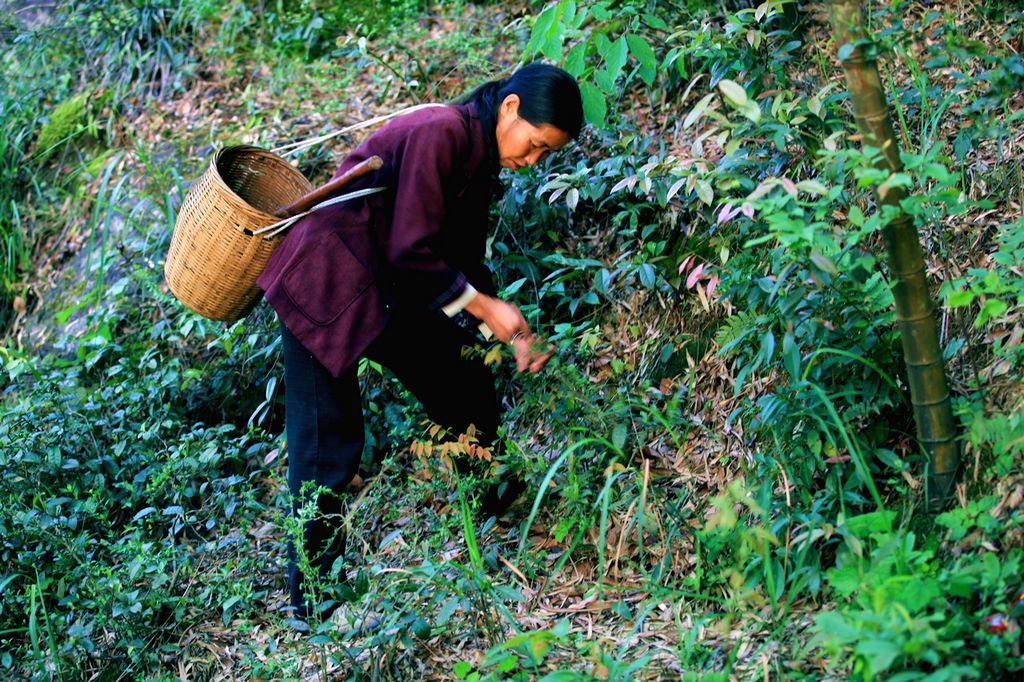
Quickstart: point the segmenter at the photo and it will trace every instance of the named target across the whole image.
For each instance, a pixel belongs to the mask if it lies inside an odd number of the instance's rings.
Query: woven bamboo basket
[[[261,294],[256,281],[282,237],[278,234],[271,237],[256,236],[251,233],[281,220],[273,213],[310,193],[312,186],[300,172],[281,157],[258,147],[242,145],[222,148],[214,157],[209,167],[188,192],[177,217],[165,266],[165,276],[171,290],[181,302],[196,313],[215,320],[232,321],[242,318],[255,306]]]

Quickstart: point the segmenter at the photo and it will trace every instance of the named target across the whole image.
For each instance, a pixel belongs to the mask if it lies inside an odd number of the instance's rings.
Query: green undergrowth
[[[1022,503],[1020,215],[1011,206],[1024,190],[1008,141],[1020,137],[1020,106],[1019,9],[991,8],[976,16],[907,1],[874,6],[871,21],[907,170],[897,177],[881,178],[857,142],[827,29],[791,3],[560,2],[529,5],[391,2],[347,10],[316,3],[74,3],[33,28],[0,16],[3,75],[37,73],[38,79],[6,78],[0,94],[0,323],[6,331],[0,387],[0,676],[34,679],[541,679],[1009,679],[1020,672]],[[395,380],[368,362],[361,368],[367,425],[366,486],[352,493],[337,524],[348,534],[347,558],[317,590],[338,615],[303,626],[286,617],[285,547],[300,525],[288,516],[279,339],[266,305],[238,324],[213,323],[183,309],[166,290],[161,271],[180,198],[214,144],[250,136],[266,146],[329,130],[354,97],[368,110],[449,97],[521,59],[558,62],[581,81],[588,126],[580,141],[537,168],[506,175],[490,247],[497,282],[557,352],[541,375],[518,376],[501,348],[481,346],[499,381],[507,416],[493,471],[519,475],[529,487],[509,518],[485,520],[475,509],[485,481],[455,476],[448,464],[474,450],[434,431]],[[963,483],[951,507],[933,516],[923,511],[926,459],[916,438],[872,187],[883,179],[909,188],[904,206],[925,238],[964,453]],[[338,155],[322,147],[296,160],[311,179],[329,174]],[[215,112],[190,97],[221,97]]]

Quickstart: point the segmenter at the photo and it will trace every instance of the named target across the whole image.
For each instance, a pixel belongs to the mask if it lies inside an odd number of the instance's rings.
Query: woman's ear
[[[513,120],[518,117],[518,110],[520,102],[520,98],[519,95],[513,93],[506,96],[499,107],[500,112],[503,117],[509,117]]]

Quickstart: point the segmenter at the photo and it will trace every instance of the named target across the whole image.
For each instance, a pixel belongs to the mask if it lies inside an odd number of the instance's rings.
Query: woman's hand
[[[505,343],[509,343],[515,333],[530,334],[529,325],[516,305],[478,292],[475,297],[466,305],[465,310],[486,324],[496,338]]]
[[[464,309],[485,323],[498,340],[513,346],[518,371],[538,372],[553,354],[553,347],[535,338],[522,314],[517,306],[497,298],[478,293]]]
[[[554,352],[554,347],[538,339],[530,333],[516,335],[510,342],[514,349],[518,372],[529,371],[534,374],[540,371]]]

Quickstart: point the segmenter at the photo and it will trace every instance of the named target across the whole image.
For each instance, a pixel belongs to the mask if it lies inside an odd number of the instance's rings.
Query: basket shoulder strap
[[[271,151],[276,154],[291,154],[298,153],[332,138],[381,123],[401,115],[428,108],[449,106],[441,103],[425,103],[404,108],[388,114],[379,116],[354,124],[345,127],[330,133],[305,140],[283,145]]]
[[[322,208],[338,204],[343,202],[378,193],[384,191],[385,187],[374,187],[351,192],[334,197],[317,204],[306,211],[296,214],[252,232],[253,236],[261,236],[265,239],[270,240],[282,233],[300,219]]]

